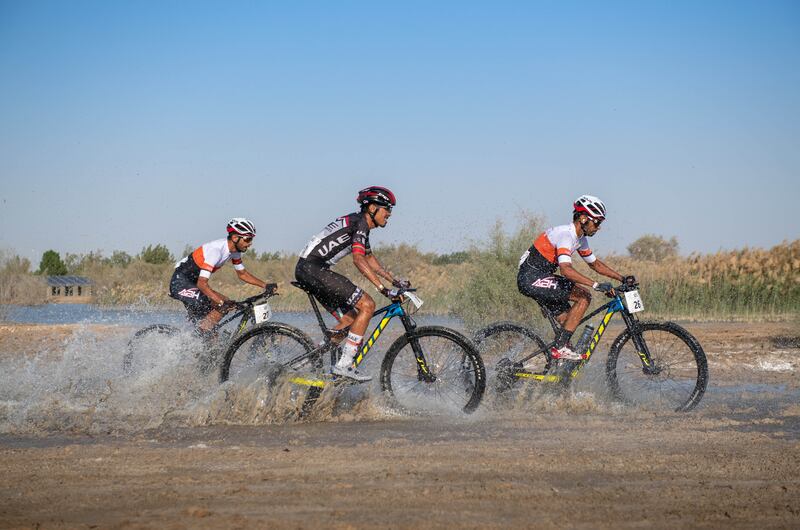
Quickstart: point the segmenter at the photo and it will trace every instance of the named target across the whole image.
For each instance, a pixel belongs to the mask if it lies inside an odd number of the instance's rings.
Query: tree
[[[68,272],[67,267],[63,261],[62,261],[59,253],[53,250],[47,250],[43,255],[41,260],[39,269],[36,273],[40,274],[56,276],[59,275],[66,275]]]
[[[133,258],[127,253],[123,251],[116,250],[112,253],[111,257],[106,259],[106,262],[112,266],[125,268],[131,263]]]
[[[174,261],[173,257],[165,246],[161,244],[153,246],[149,245],[143,248],[139,256],[142,261],[153,264],[162,264]]]
[[[627,247],[629,254],[635,259],[659,262],[666,258],[676,256],[678,252],[678,241],[674,236],[667,240],[660,236],[651,234],[647,234],[637,239]]]

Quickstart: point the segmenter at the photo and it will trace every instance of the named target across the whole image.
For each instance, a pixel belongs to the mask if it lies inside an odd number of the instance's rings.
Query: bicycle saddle
[[[290,284],[300,289],[309,294],[311,294],[309,287],[302,283],[297,281],[291,281]]]

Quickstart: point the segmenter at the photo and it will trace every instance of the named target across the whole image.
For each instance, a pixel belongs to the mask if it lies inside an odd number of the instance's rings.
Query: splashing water
[[[71,334],[60,343],[52,344],[35,352],[0,352],[0,434],[44,434],[52,432],[66,432],[96,434],[133,432],[165,426],[195,426],[219,424],[255,425],[298,421],[307,388],[289,383],[284,376],[273,382],[264,374],[256,374],[248,379],[219,384],[217,369],[201,372],[198,357],[203,348],[199,339],[189,331],[170,336],[155,336],[150,338],[146,349],[147,359],[139,358],[132,373],[124,373],[122,359],[133,331],[126,328],[100,329],[86,324],[75,327]],[[397,414],[386,404],[374,382],[370,385],[325,389],[310,412],[303,418],[309,421],[348,421],[392,417]]]

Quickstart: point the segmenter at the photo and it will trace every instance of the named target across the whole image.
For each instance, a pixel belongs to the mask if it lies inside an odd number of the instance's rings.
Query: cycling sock
[[[355,333],[349,332],[342,348],[342,356],[338,365],[342,366],[351,364],[353,359],[355,356],[364,336],[353,334]]]
[[[568,344],[574,332],[561,328],[556,335],[556,340],[555,346],[558,350]]]

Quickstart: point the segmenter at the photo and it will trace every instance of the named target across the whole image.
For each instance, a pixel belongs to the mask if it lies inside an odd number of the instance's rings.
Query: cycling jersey
[[[313,237],[300,254],[300,257],[314,263],[328,267],[335,265],[339,260],[351,253],[365,255],[371,254],[369,239],[370,230],[365,214],[356,212],[338,218],[329,224],[320,232]]]
[[[245,270],[242,260],[240,252],[231,252],[228,247],[228,240],[225,238],[206,243],[194,250],[191,255],[184,258],[176,264],[175,273],[192,282],[196,283],[199,277],[210,278],[212,273],[219,269],[230,259],[236,271]]]
[[[519,265],[527,264],[537,269],[551,273],[557,269],[559,264],[572,262],[572,255],[576,250],[587,264],[597,260],[589,246],[586,236],[578,237],[574,223],[553,227],[540,234],[533,244],[520,258]]]

